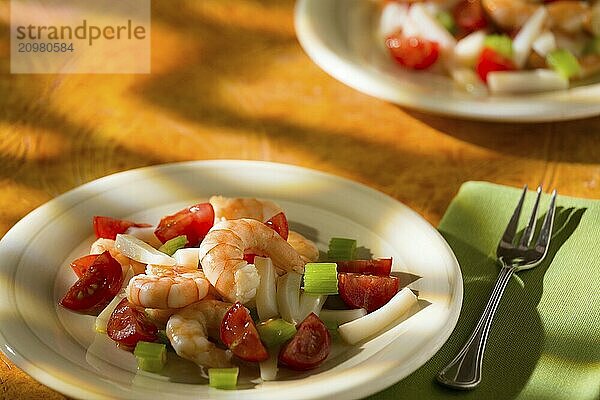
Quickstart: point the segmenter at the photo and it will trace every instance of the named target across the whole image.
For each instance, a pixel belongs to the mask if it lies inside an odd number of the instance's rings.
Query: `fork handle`
[[[490,328],[497,308],[506,287],[516,267],[502,267],[491,295],[475,329],[464,346],[453,360],[438,374],[437,379],[441,384],[455,389],[468,390],[475,388],[481,382],[481,373],[483,356]]]

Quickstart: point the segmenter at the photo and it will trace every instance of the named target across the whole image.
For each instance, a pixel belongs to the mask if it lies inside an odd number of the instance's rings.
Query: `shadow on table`
[[[542,296],[544,276],[559,249],[571,236],[579,224],[586,209],[564,208],[557,208],[551,244],[545,260],[535,268],[517,273],[516,279],[511,279],[498,309],[490,334],[483,363],[483,380],[478,388],[468,392],[452,390],[437,384],[435,377],[442,368],[453,359],[463,345],[474,328],[485,306],[498,274],[498,267],[495,260],[455,236],[442,232],[461,263],[464,283],[464,297],[460,318],[454,331],[446,343],[434,357],[421,368],[399,383],[369,398],[372,399],[396,399],[414,397],[425,399],[434,398],[443,395],[460,397],[462,399],[512,399],[517,397],[528,381],[541,355],[545,340],[543,327],[537,308]],[[538,227],[541,223],[543,215],[538,221]]]
[[[593,126],[600,126],[600,117],[596,117],[578,120],[547,123],[533,123],[532,124],[487,122],[484,130],[480,121],[467,120],[428,114],[413,110],[402,109],[404,112],[443,133],[462,141],[499,152],[517,156],[554,161],[562,161],[586,163],[594,163],[598,161],[598,155],[591,149],[581,148],[577,137],[585,135],[588,139],[592,135],[600,142],[600,130],[589,129]],[[542,133],[538,127],[547,127],[548,134]]]

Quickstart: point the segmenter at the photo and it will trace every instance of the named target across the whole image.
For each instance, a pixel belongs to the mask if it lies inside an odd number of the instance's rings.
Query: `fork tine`
[[[529,246],[533,237],[534,231],[535,233],[535,228],[539,203],[542,191],[541,184],[537,189],[537,195],[533,209],[531,213],[530,219],[528,224],[522,236],[518,246],[522,248]]]
[[[527,185],[524,185],[523,191],[521,195],[520,199],[515,209],[508,225],[503,235],[501,240],[500,245],[504,242],[510,244],[512,243],[518,226],[518,223],[524,201],[527,191]]]
[[[535,245],[536,250],[543,252],[545,256],[545,254],[550,240],[552,230],[555,211],[555,204],[557,193],[554,189],[548,211],[545,218],[538,238]]]

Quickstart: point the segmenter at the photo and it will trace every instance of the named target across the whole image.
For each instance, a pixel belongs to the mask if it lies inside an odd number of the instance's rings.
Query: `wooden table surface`
[[[451,119],[404,109],[354,91],[325,74],[306,56],[295,38],[292,0],[194,0],[154,2],[152,12],[152,73],[148,75],[10,75],[8,12],[6,1],[0,5],[0,237],[33,209],[68,190],[105,175],[137,167],[186,160],[217,159],[244,159],[267,160],[304,166],[351,178],[391,195],[423,215],[430,222],[436,225],[461,184],[469,180],[483,180],[514,186],[543,184],[566,195],[600,199],[600,118],[558,123],[530,124],[487,123]],[[0,353],[0,399],[64,399],[61,395],[35,382]]]

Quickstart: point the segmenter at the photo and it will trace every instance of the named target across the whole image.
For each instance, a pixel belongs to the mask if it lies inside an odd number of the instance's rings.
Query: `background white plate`
[[[377,1],[351,0],[299,0],[296,6],[295,25],[299,41],[311,59],[330,75],[351,87],[367,94],[407,107],[452,116],[486,120],[528,122],[565,120],[600,115],[600,84],[597,77],[595,82],[568,90],[526,95],[475,97],[454,86],[450,78],[427,72],[415,72],[400,68],[389,58],[376,34],[379,21],[379,7]]]
[[[155,398],[196,399],[200,398],[287,399],[327,398],[333,395],[343,398],[358,398],[379,391],[405,377],[427,361],[446,341],[457,321],[462,301],[462,280],[458,264],[451,250],[439,233],[417,214],[388,196],[345,179],[298,167],[271,163],[242,161],[200,161],[145,168],[112,175],[81,186],[36,209],[13,227],[0,242],[0,349],[26,372],[41,382],[69,396],[80,398],[113,398],[144,399]],[[283,204],[293,228],[298,228],[316,239],[322,250],[332,235],[354,237],[377,256],[394,256],[394,269],[408,271],[424,277],[412,285],[429,304],[405,321],[399,321],[383,334],[330,359],[317,370],[293,380],[280,381],[235,391],[218,391],[203,385],[176,382],[156,375],[136,375],[134,356],[104,343],[105,337],[93,333],[93,317],[77,315],[56,306],[57,302],[74,279],[67,264],[73,257],[84,254],[92,240],[91,218],[94,214],[154,222],[167,213],[206,198],[213,194],[270,198]]]

